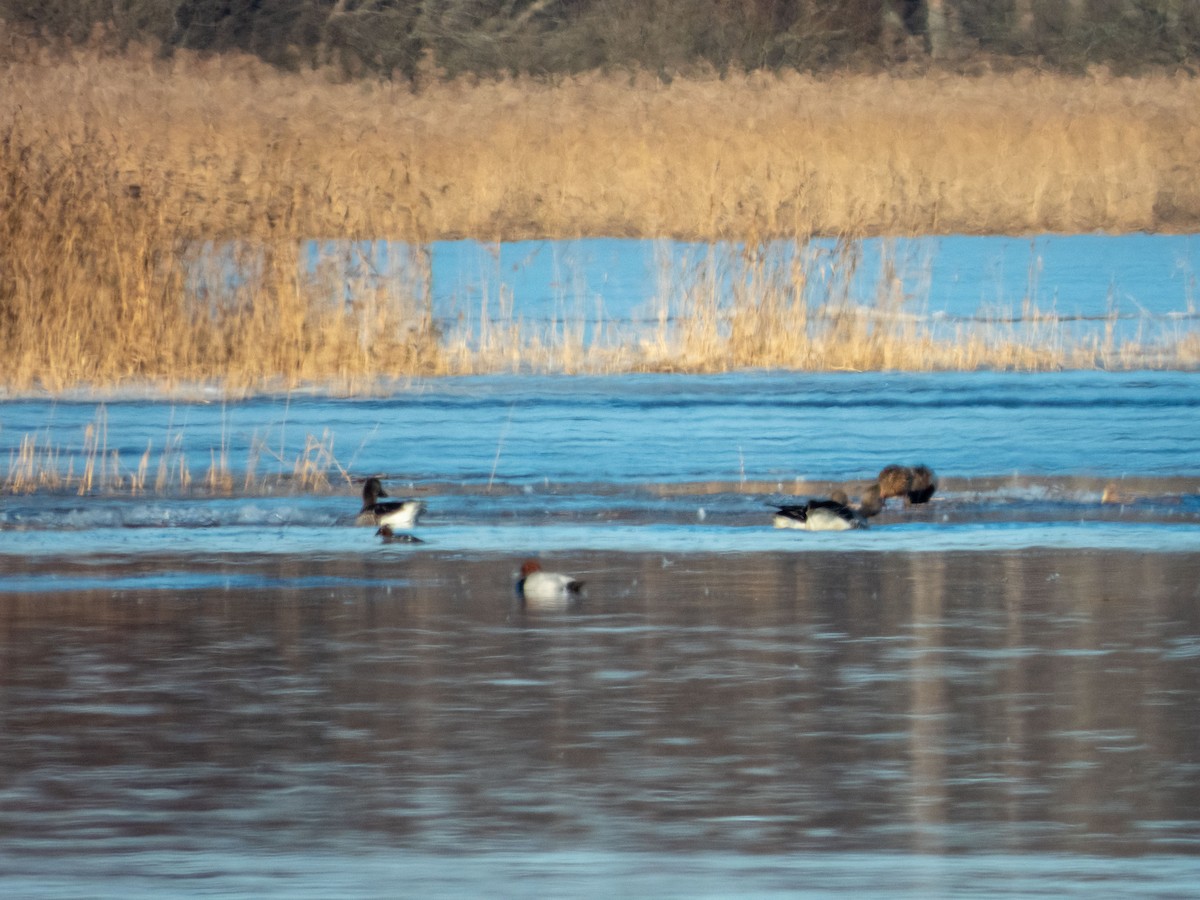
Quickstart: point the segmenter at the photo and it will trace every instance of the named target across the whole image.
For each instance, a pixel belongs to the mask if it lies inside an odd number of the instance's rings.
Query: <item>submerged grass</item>
[[[1029,326],[982,322],[949,336],[908,311],[913,302],[884,277],[871,308],[848,304],[838,288],[852,255],[815,261],[803,252],[809,235],[1189,229],[1200,225],[1200,81],[1188,77],[1080,78],[1030,73],[983,77],[739,76],[662,83],[645,77],[581,76],[552,83],[521,80],[431,82],[415,92],[391,84],[333,84],[321,73],[281,74],[250,61],[179,56],[169,64],[135,49],[123,60],[81,52],[69,58],[9,60],[0,70],[0,360],[0,385],[58,391],[83,384],[217,382],[228,391],[319,382],[355,392],[389,377],[535,369],[544,371],[717,370],[746,366],[834,369],[1197,365],[1194,334],[1132,346],[1071,344],[1050,315]],[[610,235],[736,241],[746,251],[698,265],[658,289],[664,311],[655,327],[633,333],[615,327],[600,341],[585,341],[581,324],[565,320],[535,331],[510,309],[477,338],[442,333],[432,315],[426,242],[467,235],[489,240]],[[403,240],[415,248],[409,277],[397,282],[374,278],[358,258],[310,271],[300,257],[304,240]],[[780,269],[755,250],[780,237],[796,241],[802,266]]]
[[[852,295],[851,282],[860,266],[861,243],[843,240],[833,249],[798,242],[785,253],[777,242],[768,251],[761,245],[712,248],[681,277],[677,271],[661,289],[658,322],[653,335],[642,343],[634,365],[648,370],[721,371],[762,366],[806,371],[967,370],[1045,371],[1072,368],[1194,368],[1200,364],[1196,333],[1186,327],[1195,319],[1142,319],[1135,340],[1117,338],[1118,314],[1112,311],[1101,329],[1093,327],[1072,332],[1072,322],[1026,298],[1019,316],[982,317],[951,323],[930,315],[920,291],[920,279],[899,270],[899,262],[886,256],[868,299]]]
[[[220,446],[209,448],[209,465],[200,479],[195,478],[184,447],[184,434],[170,427],[159,449],[150,441],[134,466],[127,466],[118,451],[107,447],[107,410],[102,403],[97,409],[94,421],[85,426],[81,448],[72,451],[52,442],[48,432],[23,434],[19,447],[10,453],[0,488],[0,493],[17,494],[74,492],[81,496],[101,493],[231,495],[235,492],[235,479],[230,457],[228,437],[223,435]],[[320,437],[307,433],[303,448],[292,456],[268,446],[266,439],[254,436],[242,470],[241,490],[246,493],[282,490],[317,492],[330,490],[335,484],[349,486],[354,479],[334,454],[334,436],[327,428]],[[276,461],[270,471],[260,471],[260,463],[264,456]]]

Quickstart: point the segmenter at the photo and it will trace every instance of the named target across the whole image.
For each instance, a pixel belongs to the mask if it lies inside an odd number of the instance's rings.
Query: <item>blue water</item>
[[[486,243],[471,240],[434,242],[419,253],[404,244],[313,242],[305,249],[306,271],[324,273],[332,290],[349,297],[361,286],[404,286],[421,296],[428,288],[435,318],[448,333],[478,337],[482,322],[506,322],[518,316],[527,328],[583,324],[586,344],[599,339],[606,328],[634,330],[680,313],[680,294],[711,277],[727,295],[741,272],[789,278],[795,260],[804,261],[807,298],[814,307],[833,304],[875,308],[882,294],[902,297],[902,306],[889,312],[926,321],[934,334],[949,338],[957,327],[985,322],[1032,324],[1035,315],[1056,315],[1069,338],[1103,337],[1109,323],[1117,340],[1150,339],[1196,330],[1200,240],[1194,235],[1087,235],[882,237],[844,243],[822,237],[806,242],[771,242],[756,250],[756,269],[746,264],[746,248],[740,244],[612,239]]]
[[[197,402],[140,399],[8,401],[0,411],[0,458],[8,457],[11,484],[22,440],[33,434],[61,477],[84,471],[88,433],[103,451],[92,465],[112,484],[81,494],[74,487],[13,494],[0,501],[0,553],[32,557],[215,553],[354,554],[375,552],[370,535],[345,527],[357,511],[363,478],[380,475],[396,496],[417,496],[427,504],[422,533],[432,548],[498,554],[515,545],[554,549],[714,553],[843,548],[915,552],[1046,547],[1192,552],[1200,545],[1200,393],[1194,373],[929,374],[808,374],[752,372],[728,375],[590,377],[510,376],[443,379],[397,386],[387,398],[350,399],[308,394]],[[935,503],[907,510],[894,503],[866,533],[797,536],[769,528],[769,505],[843,488],[854,497],[893,461],[930,464],[941,480]],[[325,448],[321,483],[306,486],[295,474],[314,438]],[[215,492],[204,487],[209,468],[224,457],[229,487]],[[127,488],[145,456],[146,477],[141,493]],[[10,585],[54,585],[36,573]],[[1106,488],[1116,488],[1118,503],[1101,503]],[[154,488],[160,466],[168,474],[161,491]]]
[[[94,879],[85,885],[88,896],[97,898],[141,896],[149,885],[159,885],[163,896],[282,896],[323,900],[333,893],[342,898],[382,898],[398,891],[406,896],[478,897],[481,890],[494,897],[556,896],[607,896],[615,884],[623,896],[675,898],[794,896],[813,897],[974,897],[997,898],[1059,897],[1100,898],[1137,897],[1185,898],[1199,872],[1193,857],[1165,855],[1120,859],[995,853],[978,856],[883,853],[773,855],[710,853],[676,854],[668,861],[657,853],[566,851],[480,854],[464,851],[443,857],[400,851],[355,853],[353,868],[346,867],[343,856],[318,853],[281,853],[260,861],[248,859],[210,889],[205,879],[212,873],[193,871],[194,859],[186,852],[162,852],[152,866],[102,859],[95,862]],[[36,860],[0,858],[15,890],[30,900],[70,896],[81,888],[78,880]]]
[[[381,384],[377,396],[344,399],[312,390],[231,400],[197,386],[168,397],[152,390],[5,399],[0,411],[0,647],[0,895],[31,898],[196,896],[782,896],[1193,896],[1200,869],[1200,374],[1190,372],[875,374],[751,371],[721,375],[491,376]],[[1166,317],[1189,304],[1192,241],[1083,238],[982,243],[945,238],[928,302],[957,317],[1018,296],[1033,258],[1039,299],[1087,317],[1113,303]],[[520,282],[550,258],[559,274],[532,307],[604,293],[605,316],[621,296],[623,316],[651,295],[621,241],[497,248],[490,272],[518,279],[516,302],[541,290]],[[771,528],[771,506],[843,487],[854,496],[889,462],[931,465],[940,483],[928,506],[890,505],[865,531],[818,535]],[[414,544],[385,545],[354,521],[363,477],[428,504]],[[514,598],[517,569],[531,555],[586,582],[584,600],[562,612],[525,609]],[[437,301],[479,309],[471,259],[479,244],[433,247]],[[70,482],[20,491],[22,442],[35,440],[38,469]],[[1060,272],[1059,246],[1075,248],[1077,281]],[[222,458],[228,486],[208,489],[205,475]],[[612,277],[578,276],[580,251]],[[81,492],[78,480],[90,459],[96,482]],[[145,456],[144,489],[130,489]],[[307,461],[324,479],[300,477]]]
[[[600,482],[862,478],[894,460],[926,461],[944,474],[965,477],[1006,475],[1200,475],[1200,396],[1197,374],[1171,372],[1016,374],[991,373],[883,374],[813,374],[755,371],[713,376],[634,375],[609,377],[497,376],[421,380],[397,385],[382,398],[333,398],[317,395],[270,396],[240,401],[100,400],[11,400],[0,406],[0,453],[9,458],[28,434],[67,453],[82,453],[86,426],[107,425],[106,449],[130,469],[150,446],[152,463],[167,449],[187,456],[189,467],[200,472],[223,447],[235,472],[243,471],[256,444],[262,444],[257,472],[289,472],[310,437],[328,436],[339,465],[349,473],[376,473],[407,481]]]

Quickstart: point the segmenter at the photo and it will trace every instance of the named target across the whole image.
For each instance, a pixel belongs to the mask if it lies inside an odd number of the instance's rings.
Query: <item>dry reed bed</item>
[[[83,54],[70,63],[10,65],[0,76],[0,122],[17,116],[18,127],[68,155],[83,145],[112,159],[111,178],[139,186],[184,235],[244,239],[283,231],[292,236],[425,240],[461,236],[491,239],[616,235],[697,239],[855,233],[1017,233],[1054,231],[1196,229],[1200,215],[1200,80],[1181,77],[1081,78],[1029,73],[980,78],[754,75],[661,83],[649,78],[582,76],[553,84],[531,81],[431,83],[417,93],[396,85],[331,83],[319,73],[282,75],[248,60],[180,58],[170,66],[146,58],[102,59]]]
[[[817,234],[1191,229],[1200,219],[1200,81],[1183,78],[1111,79],[1028,74],[978,79],[766,76],[680,81],[587,76],[551,84],[530,81],[430,83],[417,93],[390,84],[332,84],[322,74],[282,75],[249,60],[178,58],[168,65],[143,54],[115,60],[80,52],[76,58],[9,63],[0,73],[0,340],[0,383],[15,389],[129,382],[218,380],[232,388],[316,380],[358,390],[381,377],[537,368],[545,370],[716,369],[763,365],[802,368],[959,368],[1145,364],[1157,352],[1166,365],[1195,365],[1195,336],[1184,335],[1169,348],[1064,347],[1049,327],[1034,335],[986,328],[947,345],[914,326],[844,308],[835,296],[819,318],[805,302],[804,273],[759,273],[751,260],[733,280],[750,285],[731,304],[710,294],[711,272],[665,290],[678,315],[654,331],[588,349],[569,322],[553,334],[530,334],[516,317],[481,345],[438,333],[430,314],[427,273],[417,271],[409,284],[345,283],[344,275],[302,277],[299,241],[315,237],[408,240],[616,235],[757,241]],[[224,264],[197,276],[196,264],[214,245],[230,248],[239,277]],[[885,311],[900,302],[883,283],[878,303]]]

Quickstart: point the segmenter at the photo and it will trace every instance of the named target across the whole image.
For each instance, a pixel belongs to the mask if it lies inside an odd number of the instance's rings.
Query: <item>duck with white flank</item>
[[[423,501],[413,500],[379,502],[379,498],[388,497],[379,479],[372,477],[366,481],[362,492],[363,506],[355,521],[355,525],[390,526],[394,529],[405,529],[413,527],[424,508]]]
[[[799,529],[811,531],[839,531],[868,528],[867,518],[879,514],[883,506],[878,485],[873,484],[864,491],[857,509],[849,505],[848,497],[842,490],[834,491],[829,499],[810,500],[806,504],[777,506],[773,521],[774,527]]]
[[[565,574],[544,571],[538,561],[530,559],[522,565],[519,579],[516,583],[516,592],[524,607],[544,609],[565,609],[573,602],[581,597],[583,582]]]

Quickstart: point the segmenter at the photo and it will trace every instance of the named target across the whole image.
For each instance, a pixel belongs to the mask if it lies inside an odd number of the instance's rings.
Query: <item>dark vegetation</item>
[[[667,78],[696,69],[821,71],[836,68],[885,68],[931,60],[957,71],[1027,65],[1077,71],[1101,64],[1118,73],[1135,74],[1151,67],[1192,72],[1200,63],[1200,3],[1195,0],[0,0],[0,38],[33,37],[50,42],[97,43],[120,49],[133,42],[154,44],[166,55],[180,49],[215,53],[247,51],[280,68],[332,67],[344,77],[377,76],[414,79],[423,71],[446,75],[559,74],[598,70],[646,69]]]

